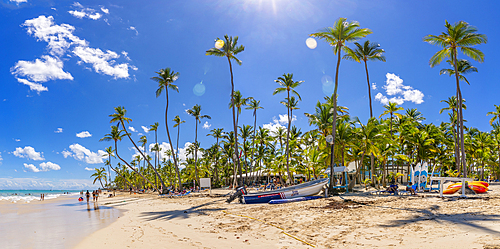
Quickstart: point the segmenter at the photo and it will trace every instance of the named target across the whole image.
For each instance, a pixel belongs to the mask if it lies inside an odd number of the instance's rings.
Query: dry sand
[[[439,198],[435,195],[423,194],[416,196],[374,196],[361,192],[338,197],[278,205],[260,204],[252,205],[226,204],[223,197],[208,197],[192,196],[177,198],[159,198],[152,195],[141,195],[139,199],[122,199],[131,197],[127,194],[106,200],[108,205],[122,209],[124,214],[113,223],[84,239],[76,248],[270,248],[348,248],[496,248],[500,248],[500,185],[492,185],[488,194],[477,195],[474,199],[458,199],[458,194],[451,198]],[[220,190],[215,192],[220,194],[228,192]]]

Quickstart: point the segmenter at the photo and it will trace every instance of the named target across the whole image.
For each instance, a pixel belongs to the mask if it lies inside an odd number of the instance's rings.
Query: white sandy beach
[[[159,198],[154,196],[140,195],[138,199],[131,200],[128,194],[117,196],[113,203],[110,198],[107,205],[121,208],[124,212],[115,222],[85,238],[76,248],[269,248],[368,248],[500,248],[500,185],[492,185],[488,194],[478,195],[481,199],[471,199],[441,198],[426,194],[415,196],[374,196],[358,193],[338,197],[278,205],[260,204],[254,205],[226,204],[223,197],[205,197]],[[220,194],[228,191],[214,191]]]

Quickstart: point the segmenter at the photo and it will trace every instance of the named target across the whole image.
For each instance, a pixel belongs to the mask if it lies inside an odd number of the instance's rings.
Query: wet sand
[[[106,227],[112,223],[120,216],[121,210],[99,204],[104,200],[95,203],[91,202],[78,202],[78,196],[65,196],[60,198],[41,201],[33,201],[29,203],[12,203],[5,201],[0,202],[0,242],[0,248],[72,248],[82,240],[94,232]]]

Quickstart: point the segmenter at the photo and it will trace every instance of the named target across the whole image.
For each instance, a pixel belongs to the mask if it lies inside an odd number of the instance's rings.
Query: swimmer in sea
[[[86,194],[87,204],[89,202],[90,194],[88,190],[87,190]]]

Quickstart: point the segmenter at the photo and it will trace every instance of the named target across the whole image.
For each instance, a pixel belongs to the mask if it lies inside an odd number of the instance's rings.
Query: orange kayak
[[[472,181],[474,182],[468,182],[468,185],[474,192],[479,193],[484,193],[489,189],[482,184],[486,182]],[[462,184],[460,183],[457,183],[450,185],[447,189],[443,190],[443,194],[453,194],[460,190],[462,186]]]

